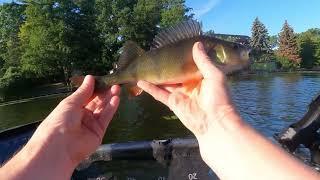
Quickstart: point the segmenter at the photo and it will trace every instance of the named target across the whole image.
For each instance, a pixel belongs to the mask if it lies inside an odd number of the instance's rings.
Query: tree
[[[211,36],[215,36],[215,34],[214,30],[210,30],[206,32],[205,35]]]
[[[43,0],[38,3],[31,1],[27,1],[28,4],[25,12],[26,14],[26,22],[21,26],[20,31],[20,36],[22,44],[22,48],[23,52],[21,61],[22,63],[22,69],[29,74],[36,77],[45,77],[57,74],[57,72],[61,72],[65,65],[68,60],[67,58],[71,48],[67,46],[63,38],[65,37],[65,24],[62,17],[65,14],[61,10],[62,5],[58,2],[51,0]]]
[[[316,49],[315,52],[315,61],[314,65],[319,67],[320,65],[320,37],[318,37],[315,42]]]
[[[95,23],[96,19],[95,8],[95,0],[81,0],[75,1],[69,0],[61,2],[61,8],[64,13],[63,20],[65,27],[63,40],[67,47],[70,47],[69,52],[64,66],[69,68],[64,70],[65,76],[69,78],[71,71],[81,71],[86,74],[99,74],[100,71],[102,71],[102,67],[101,57],[99,53],[100,51],[101,45],[99,41],[98,34]]]
[[[162,0],[161,15],[161,19],[160,26],[161,28],[165,28],[173,25],[185,20],[192,19],[194,15],[192,12],[191,14],[192,8],[187,7],[185,4],[185,0]]]
[[[126,39],[130,39],[134,41],[138,42],[139,45],[146,49],[150,47],[154,37],[159,29],[158,25],[160,21],[160,16],[161,2],[157,0],[138,0],[137,4],[134,5],[132,13],[133,17],[132,18],[134,22],[135,23],[131,25],[131,31],[130,33],[126,35]]]
[[[19,28],[23,22],[25,18],[23,13],[25,9],[25,5],[19,4],[13,2],[11,3],[6,3],[2,5],[0,5],[0,70],[2,67],[7,68],[10,66],[19,66],[20,62],[21,51],[20,48],[20,41],[18,36],[19,30]]]
[[[93,73],[100,61],[99,51],[100,47],[98,36],[95,25],[95,0],[90,0],[86,1],[82,0],[77,1],[65,0],[44,0],[36,2],[30,0],[26,2],[28,5],[25,12],[27,17],[25,24],[20,29],[20,35],[22,42],[23,55],[22,58],[22,69],[32,75],[37,77],[64,76],[65,83],[67,82],[73,70],[78,70],[85,73]]]
[[[134,0],[130,1],[124,0],[79,0],[75,1],[69,0],[26,0],[14,6],[22,6],[26,8],[18,12],[12,13],[6,10],[6,13],[16,14],[21,20],[20,24],[12,23],[7,20],[3,20],[1,24],[9,24],[15,27],[10,27],[16,34],[14,41],[7,41],[1,40],[1,47],[0,51],[4,52],[21,64],[21,70],[26,73],[29,77],[39,78],[64,75],[66,81],[74,70],[78,70],[85,73],[105,74],[108,67],[110,68],[113,62],[117,59],[119,50],[124,42],[128,40],[136,41],[139,45],[147,50],[151,45],[154,37],[161,29],[192,17],[190,13],[191,9],[186,7],[184,0]],[[3,44],[13,46],[12,43],[21,42],[13,45],[19,49],[20,53],[13,53],[15,48],[10,48],[10,52],[5,49]],[[5,65],[7,60],[1,54],[0,63],[1,67]],[[6,34],[1,37],[8,37]],[[0,18],[7,17],[6,15]]]
[[[274,49],[278,47],[279,45],[278,36],[276,35],[272,35],[274,36],[269,36],[268,39],[268,44],[270,44],[271,49]]]
[[[251,40],[250,44],[253,50],[252,49],[252,54],[256,57],[258,57],[263,54],[267,54],[272,52],[269,44],[268,31],[264,24],[258,19],[258,17],[254,20],[252,28],[252,33]]]
[[[302,59],[302,61],[301,63],[303,67],[310,68],[314,66],[319,66],[320,64],[320,29],[314,28],[312,29],[310,29],[305,32],[299,34],[298,38],[298,42],[300,49],[300,55]]]
[[[286,20],[281,31],[279,35],[279,46],[278,53],[277,51],[278,56],[287,57],[285,58],[289,59],[294,66],[299,66],[301,59],[299,53],[299,47],[297,42],[297,38],[292,27],[291,28]]]
[[[121,0],[114,1],[108,0],[96,0],[96,14],[97,18],[96,23],[97,30],[99,31],[99,38],[102,46],[101,53],[103,63],[109,68],[116,60],[119,54],[119,50],[125,41],[130,40],[137,42],[142,47],[147,50],[149,49],[152,43],[153,39],[160,29],[170,26],[178,22],[192,17],[192,15],[188,15],[190,8],[187,8],[182,0],[164,0],[160,1],[156,0],[131,0],[133,1]]]
[[[132,23],[132,9],[136,1],[130,1],[120,0],[116,1],[108,0],[96,0],[95,10],[96,14],[96,28],[99,34],[98,36],[101,43],[101,47],[100,51],[102,63],[104,64],[106,68],[111,68],[113,63],[118,56],[118,52],[124,42],[125,36],[131,32],[126,26]]]
[[[301,33],[298,38],[298,42],[300,49],[301,62],[301,66],[305,68],[311,68],[313,67],[315,63],[315,59],[316,43],[314,42],[310,33],[304,32],[306,33]]]

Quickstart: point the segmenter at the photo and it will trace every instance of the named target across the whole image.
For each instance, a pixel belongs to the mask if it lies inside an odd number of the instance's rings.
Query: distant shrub
[[[9,67],[5,72],[3,76],[0,79],[0,90],[4,91],[11,90],[15,88],[17,88],[23,86],[25,83],[25,79],[20,69],[21,68],[15,67]]]
[[[279,64],[281,68],[281,69],[286,70],[292,70],[296,69],[300,67],[300,64],[298,64],[289,59],[289,58],[281,56],[277,56],[276,59],[276,60]]]
[[[271,62],[256,62],[254,63],[250,66],[251,70],[256,71],[262,71],[269,72],[273,72],[277,70],[277,66],[276,62],[272,61],[274,62],[269,61]]]

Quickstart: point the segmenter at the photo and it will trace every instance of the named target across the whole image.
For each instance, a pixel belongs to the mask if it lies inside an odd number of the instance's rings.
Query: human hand
[[[77,91],[62,101],[43,122],[38,129],[32,139],[39,139],[44,137],[42,136],[48,136],[45,139],[46,143],[56,145],[59,147],[50,147],[63,154],[64,152],[66,158],[71,161],[72,166],[77,166],[82,160],[95,151],[97,147],[101,144],[103,138],[106,130],[111,120],[119,105],[119,100],[120,86],[114,86],[107,92],[96,94],[94,94],[94,78],[91,76],[87,76],[82,84]]]
[[[41,124],[37,129],[34,134],[22,150],[0,169],[0,179],[69,179],[77,165],[84,159],[96,150],[103,138],[105,131],[118,107],[119,103],[120,86],[114,86],[107,92],[94,94],[94,78],[88,75],[78,90],[68,97],[63,100]]]
[[[199,70],[203,76],[203,78],[199,83],[198,87],[194,89],[192,93],[188,94],[181,91],[181,87],[175,86],[164,86],[158,87],[150,83],[142,81],[138,81],[138,86],[148,93],[152,95],[154,98],[168,106],[179,118],[184,125],[190,130],[191,130],[198,139],[209,132],[210,128],[220,124],[223,127],[227,120],[227,116],[233,115],[237,114],[229,95],[226,83],[226,78],[222,71],[221,71],[212,64],[212,60],[208,57],[201,43],[196,43],[193,48],[193,54],[194,60]]]
[[[164,86],[158,87],[147,82],[139,81],[138,86],[150,94],[156,99],[167,105],[179,118],[184,125],[195,134],[199,143],[200,152],[203,159],[214,171],[222,179],[257,179],[258,176],[261,179],[319,179],[318,173],[314,172],[302,163],[291,157],[281,149],[270,142],[242,120],[231,100],[228,91],[224,74],[212,64],[210,59],[206,54],[200,43],[195,43],[193,50],[193,56],[196,64],[203,77],[197,88],[193,89],[193,93],[184,93],[183,87],[175,86]]]

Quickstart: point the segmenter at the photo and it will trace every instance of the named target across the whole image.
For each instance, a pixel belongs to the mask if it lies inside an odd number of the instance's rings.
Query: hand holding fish
[[[85,158],[96,150],[101,143],[108,125],[117,109],[119,102],[120,86],[113,86],[108,91],[104,91],[99,94],[94,94],[94,86],[95,82],[93,76],[87,76],[78,90],[62,101],[44,121],[40,125],[32,137],[26,145],[16,156],[0,169],[0,179],[69,179],[77,165]]]
[[[96,150],[96,149],[101,143],[107,128],[112,119],[112,118],[118,107],[119,101],[120,87],[116,85],[105,91],[94,93],[94,86],[95,82],[93,76],[86,76],[81,86],[71,95],[63,100],[55,109],[44,121],[40,126],[43,126],[43,130],[47,127],[54,127],[53,132],[60,135],[64,140],[67,154],[68,152],[71,160],[76,166],[82,160]],[[67,143],[72,143],[72,146],[68,146]],[[80,138],[82,142],[79,141]]]
[[[167,105],[179,118],[184,125],[195,134],[199,143],[199,148],[203,159],[214,171],[221,179],[319,179],[319,175],[303,164],[284,152],[282,149],[270,142],[242,120],[231,101],[225,79],[225,74],[213,65],[200,43],[196,43],[193,48],[193,58],[197,66],[203,77],[197,87],[192,90],[192,93],[185,93],[183,86],[164,85],[158,86],[152,84],[144,81],[139,81],[138,86],[150,94],[156,99]]]
[[[213,126],[221,121],[230,114],[235,113],[235,109],[229,96],[224,73],[222,72],[212,64],[212,60],[208,57],[201,43],[196,43],[193,48],[193,58],[197,66],[203,77],[195,89],[191,90],[191,93],[185,93],[183,86],[175,85],[163,85],[159,87],[144,81],[139,81],[138,86],[153,96],[154,98],[168,106],[180,119],[184,125],[198,137],[199,137],[207,133],[211,126]]]

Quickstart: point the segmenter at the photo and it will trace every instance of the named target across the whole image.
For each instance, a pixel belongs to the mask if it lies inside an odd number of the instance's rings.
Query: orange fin
[[[195,80],[189,81],[185,83],[184,82],[182,86],[182,90],[185,94],[189,95],[193,95],[191,94],[196,93],[199,91],[199,87],[201,82],[201,80],[197,80],[199,79]]]
[[[142,89],[135,85],[125,85],[125,86],[129,93],[131,97],[135,97],[141,95],[141,94],[143,91]]]

